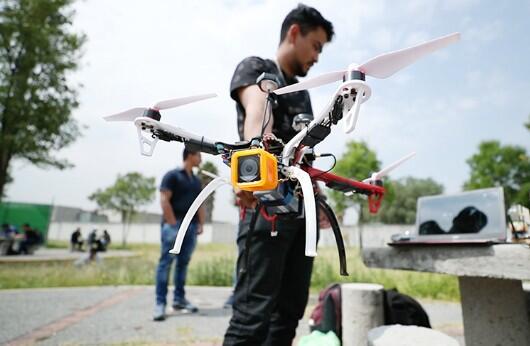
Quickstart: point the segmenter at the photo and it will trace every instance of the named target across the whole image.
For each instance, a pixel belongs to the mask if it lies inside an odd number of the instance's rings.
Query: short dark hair
[[[328,42],[332,40],[334,32],[332,23],[324,18],[318,10],[300,3],[295,9],[291,10],[285,18],[282,24],[281,30],[280,43],[284,40],[291,25],[296,24],[300,25],[301,33],[305,36],[309,31],[316,30],[319,26],[326,32],[327,36]]]
[[[200,152],[198,151],[196,151],[190,150],[186,148],[184,148],[183,153],[183,161],[185,161],[189,155],[195,155]]]

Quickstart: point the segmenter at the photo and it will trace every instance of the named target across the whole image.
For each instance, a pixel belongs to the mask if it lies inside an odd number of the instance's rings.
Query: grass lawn
[[[0,289],[17,288],[91,286],[100,285],[154,285],[155,269],[159,254],[159,246],[152,244],[128,245],[127,249],[135,252],[137,256],[129,258],[106,259],[101,264],[92,264],[78,268],[71,262],[66,261],[35,263],[0,263]],[[350,276],[344,277],[339,276],[337,251],[334,247],[319,249],[319,254],[315,260],[311,289],[315,292],[333,282],[360,282],[379,283],[388,288],[396,287],[399,291],[417,297],[450,300],[459,300],[458,283],[456,277],[445,275],[391,270],[369,269],[363,265],[357,248],[346,248]],[[236,249],[234,245],[216,244],[200,244],[194,253],[188,273],[188,285],[231,286],[236,256]],[[56,248],[67,247],[67,243],[53,242],[48,246]]]

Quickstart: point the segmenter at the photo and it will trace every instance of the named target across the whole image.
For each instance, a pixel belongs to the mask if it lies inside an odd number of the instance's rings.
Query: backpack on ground
[[[317,330],[324,333],[331,331],[333,331],[338,338],[341,339],[342,328],[342,323],[341,318],[342,314],[341,309],[341,289],[340,284],[336,283],[330,285],[321,291],[319,294],[318,302],[311,314],[309,322],[310,330],[313,331]]]
[[[409,296],[399,292],[395,289],[391,289],[389,290],[384,290],[383,296],[384,302],[385,325],[399,324],[404,325],[414,325],[429,328],[431,327],[428,315],[419,302]]]
[[[414,325],[429,328],[431,327],[428,315],[419,302],[407,295],[399,292],[395,289],[385,290],[383,292],[384,324],[387,325],[397,324],[406,325]],[[310,330],[314,331],[316,330],[325,333],[333,331],[340,340],[342,336],[341,286],[337,283],[328,286],[319,293],[318,302],[311,314],[309,322]]]

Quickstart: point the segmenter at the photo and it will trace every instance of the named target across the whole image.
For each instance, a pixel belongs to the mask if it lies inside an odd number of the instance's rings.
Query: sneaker
[[[235,295],[231,294],[224,303],[223,308],[227,309],[232,308],[232,307],[234,303],[234,296]]]
[[[185,310],[193,313],[198,312],[198,308],[189,302],[187,299],[183,298],[183,299],[179,301],[175,301],[172,306],[174,310]]]
[[[166,309],[165,305],[161,304],[156,304],[155,307],[153,316],[153,320],[156,321],[161,321],[165,320],[165,309]]]

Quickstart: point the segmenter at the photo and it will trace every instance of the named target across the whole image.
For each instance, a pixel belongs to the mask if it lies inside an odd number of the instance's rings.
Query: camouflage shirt
[[[238,89],[244,87],[255,84],[257,79],[263,72],[275,74],[278,78],[280,82],[280,87],[296,83],[298,82],[296,78],[284,78],[285,74],[281,74],[274,60],[252,57],[248,57],[239,63],[233,75],[230,86],[230,92],[231,96],[236,102],[238,132],[241,141],[243,138],[243,129],[245,117],[245,110],[241,104],[237,94]],[[297,133],[292,127],[293,117],[298,114],[303,113],[313,114],[309,94],[306,90],[277,96],[278,104],[273,110],[273,134],[287,143]]]

